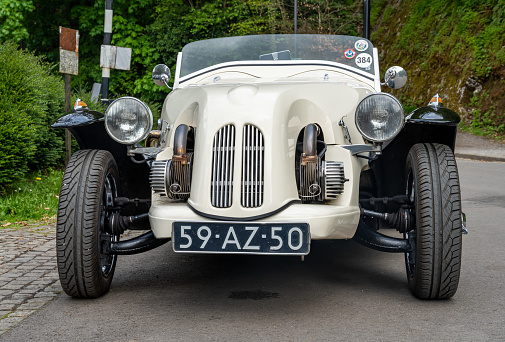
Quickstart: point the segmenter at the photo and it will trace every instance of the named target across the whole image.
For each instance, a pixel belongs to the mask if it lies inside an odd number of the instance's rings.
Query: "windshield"
[[[195,72],[221,63],[243,61],[269,61],[281,63],[287,61],[329,61],[346,65],[370,74],[374,74],[373,46],[370,41],[362,38],[350,36],[322,35],[264,35],[231,37],[212,39],[194,42],[183,47],[180,74],[181,78]]]

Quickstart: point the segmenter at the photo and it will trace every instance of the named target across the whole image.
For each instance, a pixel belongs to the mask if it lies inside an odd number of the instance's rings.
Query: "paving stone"
[[[18,305],[24,302],[26,300],[22,298],[11,298],[6,300],[3,300],[0,304],[0,305],[5,304],[9,304]]]
[[[11,297],[11,298],[16,299],[25,299],[25,300],[33,297],[33,295],[25,293],[18,293],[20,292],[13,294]]]
[[[28,297],[32,297],[37,293],[37,289],[23,289],[25,288],[18,290],[17,294],[22,294],[30,296]]]
[[[48,301],[30,301],[28,302],[23,304],[16,308],[16,312],[22,312],[28,310],[35,310],[40,308],[45,305]]]
[[[58,295],[51,292],[47,292],[41,291],[43,292],[40,292],[36,294],[35,294],[34,298],[47,297],[54,297]]]
[[[35,284],[36,285],[27,285],[24,289],[32,291],[30,290],[32,290],[36,292],[40,289],[40,286]]]
[[[37,303],[44,303],[44,304],[52,300],[53,297],[34,297],[32,298],[31,298],[27,301],[24,302]]]
[[[0,302],[0,311],[8,311],[13,309],[16,305],[17,304],[6,303],[2,302],[1,304]]]
[[[2,287],[3,290],[17,290],[22,288],[26,285],[20,284],[7,284]]]
[[[11,279],[17,278],[23,275],[25,273],[16,273],[12,272],[8,272],[4,274],[1,276],[8,278],[13,278]]]
[[[31,309],[19,309],[22,307],[20,307],[15,310],[17,311],[9,314],[8,314],[7,318],[14,317],[22,317],[20,318],[26,317],[36,312],[37,310],[33,308]]]
[[[26,272],[28,272],[28,271],[33,269],[37,267],[39,265],[33,265],[23,264],[18,266],[17,265],[16,270],[22,270]]]
[[[11,316],[9,315],[8,317],[4,318],[0,321],[0,323],[11,323],[16,324],[22,321],[25,317],[24,315],[20,316]]]

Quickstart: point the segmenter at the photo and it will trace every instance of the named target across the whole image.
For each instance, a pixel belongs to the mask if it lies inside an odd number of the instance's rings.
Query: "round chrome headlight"
[[[105,127],[109,135],[116,141],[123,144],[134,144],[146,138],[151,130],[153,121],[152,114],[149,108],[144,102],[132,97],[122,97],[112,102],[105,112]]]
[[[392,95],[385,93],[374,93],[364,98],[359,104],[356,109],[355,122],[359,131],[365,139],[374,142],[382,142],[387,141],[393,138],[400,132],[404,125],[405,117],[403,108],[399,101]]]

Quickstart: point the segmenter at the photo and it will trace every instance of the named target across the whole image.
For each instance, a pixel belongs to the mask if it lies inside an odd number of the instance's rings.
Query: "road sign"
[[[103,68],[115,69],[124,70],[130,70],[130,66],[132,49],[130,48],[120,47],[108,45],[101,45],[100,66]]]
[[[62,27],[60,26],[59,30],[60,34],[60,73],[75,75],[78,75],[78,56],[79,36],[79,32],[80,31]]]

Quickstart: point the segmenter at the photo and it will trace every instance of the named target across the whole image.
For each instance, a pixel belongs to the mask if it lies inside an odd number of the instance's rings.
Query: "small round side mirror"
[[[393,66],[386,71],[384,84],[388,85],[390,88],[394,89],[398,89],[402,87],[406,84],[407,80],[407,74],[405,70],[401,67],[397,66]]]
[[[152,74],[152,78],[155,84],[159,86],[166,86],[170,88],[171,90],[171,88],[168,84],[169,81],[171,77],[171,73],[169,68],[165,65],[163,64],[159,64],[154,67]]]

